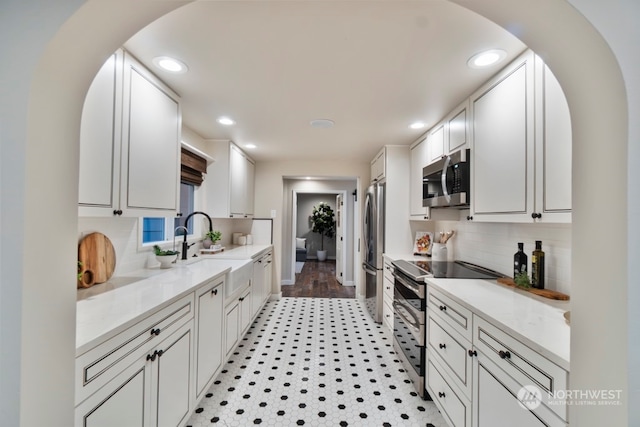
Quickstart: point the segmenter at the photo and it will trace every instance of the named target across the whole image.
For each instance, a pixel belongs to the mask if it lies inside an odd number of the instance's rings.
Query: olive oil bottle
[[[535,241],[535,249],[532,254],[532,268],[531,277],[532,287],[539,289],[544,289],[545,273],[545,254],[542,250],[542,241]]]
[[[513,274],[514,280],[518,274],[527,272],[528,260],[527,256],[523,250],[523,243],[519,242],[518,245],[518,251],[514,255],[514,267]]]

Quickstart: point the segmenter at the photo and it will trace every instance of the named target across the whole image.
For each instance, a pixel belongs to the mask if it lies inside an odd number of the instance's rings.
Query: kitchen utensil
[[[450,231],[443,234],[445,235],[442,236],[441,243],[447,243],[447,242],[455,233],[455,231],[453,230]]]
[[[115,249],[107,236],[98,232],[94,232],[84,237],[80,243],[78,249],[78,259],[82,264],[80,268],[81,278],[78,282],[78,287],[83,287],[87,288],[93,285],[108,281],[112,276],[115,269],[116,261]]]
[[[570,299],[569,295],[564,294],[560,292],[552,290],[545,289],[527,288],[519,287],[517,288],[542,297],[551,299],[558,300],[566,301]],[[515,283],[513,279],[508,277],[497,278],[497,282],[511,287],[516,287]]]

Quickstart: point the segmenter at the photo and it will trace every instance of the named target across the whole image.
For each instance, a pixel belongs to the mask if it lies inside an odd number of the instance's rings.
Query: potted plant
[[[335,229],[336,223],[333,209],[325,202],[321,202],[318,206],[314,206],[313,209],[311,218],[312,228],[312,232],[319,233],[321,236],[321,249],[317,251],[317,257],[319,261],[325,261],[327,256],[327,252],[324,248],[324,237],[333,238],[335,234]]]
[[[154,245],[153,249],[157,260],[160,264],[160,268],[170,268],[172,263],[177,259],[178,251],[172,250],[165,250],[161,249],[158,245]]]
[[[208,249],[213,245],[215,245],[221,240],[222,234],[221,232],[216,230],[217,231],[209,231],[205,234],[205,238],[202,243],[203,243],[203,248]]]

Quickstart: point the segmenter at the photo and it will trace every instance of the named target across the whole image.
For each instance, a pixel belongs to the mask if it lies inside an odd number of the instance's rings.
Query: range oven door
[[[394,312],[394,349],[403,363],[411,380],[419,395],[425,397],[425,384],[426,356],[425,347],[426,339],[425,328],[426,312],[425,283],[420,284],[403,275],[397,269],[394,273],[394,300],[393,304]]]

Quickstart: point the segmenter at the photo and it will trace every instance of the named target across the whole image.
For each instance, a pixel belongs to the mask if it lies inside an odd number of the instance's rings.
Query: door
[[[343,194],[336,195],[336,280],[341,284],[343,284],[344,267],[343,252],[343,247],[344,241],[343,236],[344,232],[343,227]]]
[[[157,365],[157,396],[156,401],[157,427],[174,427],[179,425],[188,418],[190,414],[189,410],[191,379],[190,371],[191,361],[191,325],[187,324],[175,333],[176,339],[167,339],[167,343],[158,352],[156,361]]]
[[[208,286],[199,293],[197,301],[198,317],[196,364],[196,395],[199,396],[205,391],[205,387],[211,379],[221,364],[222,360],[222,339],[223,339],[221,326],[223,322],[223,280]]]

